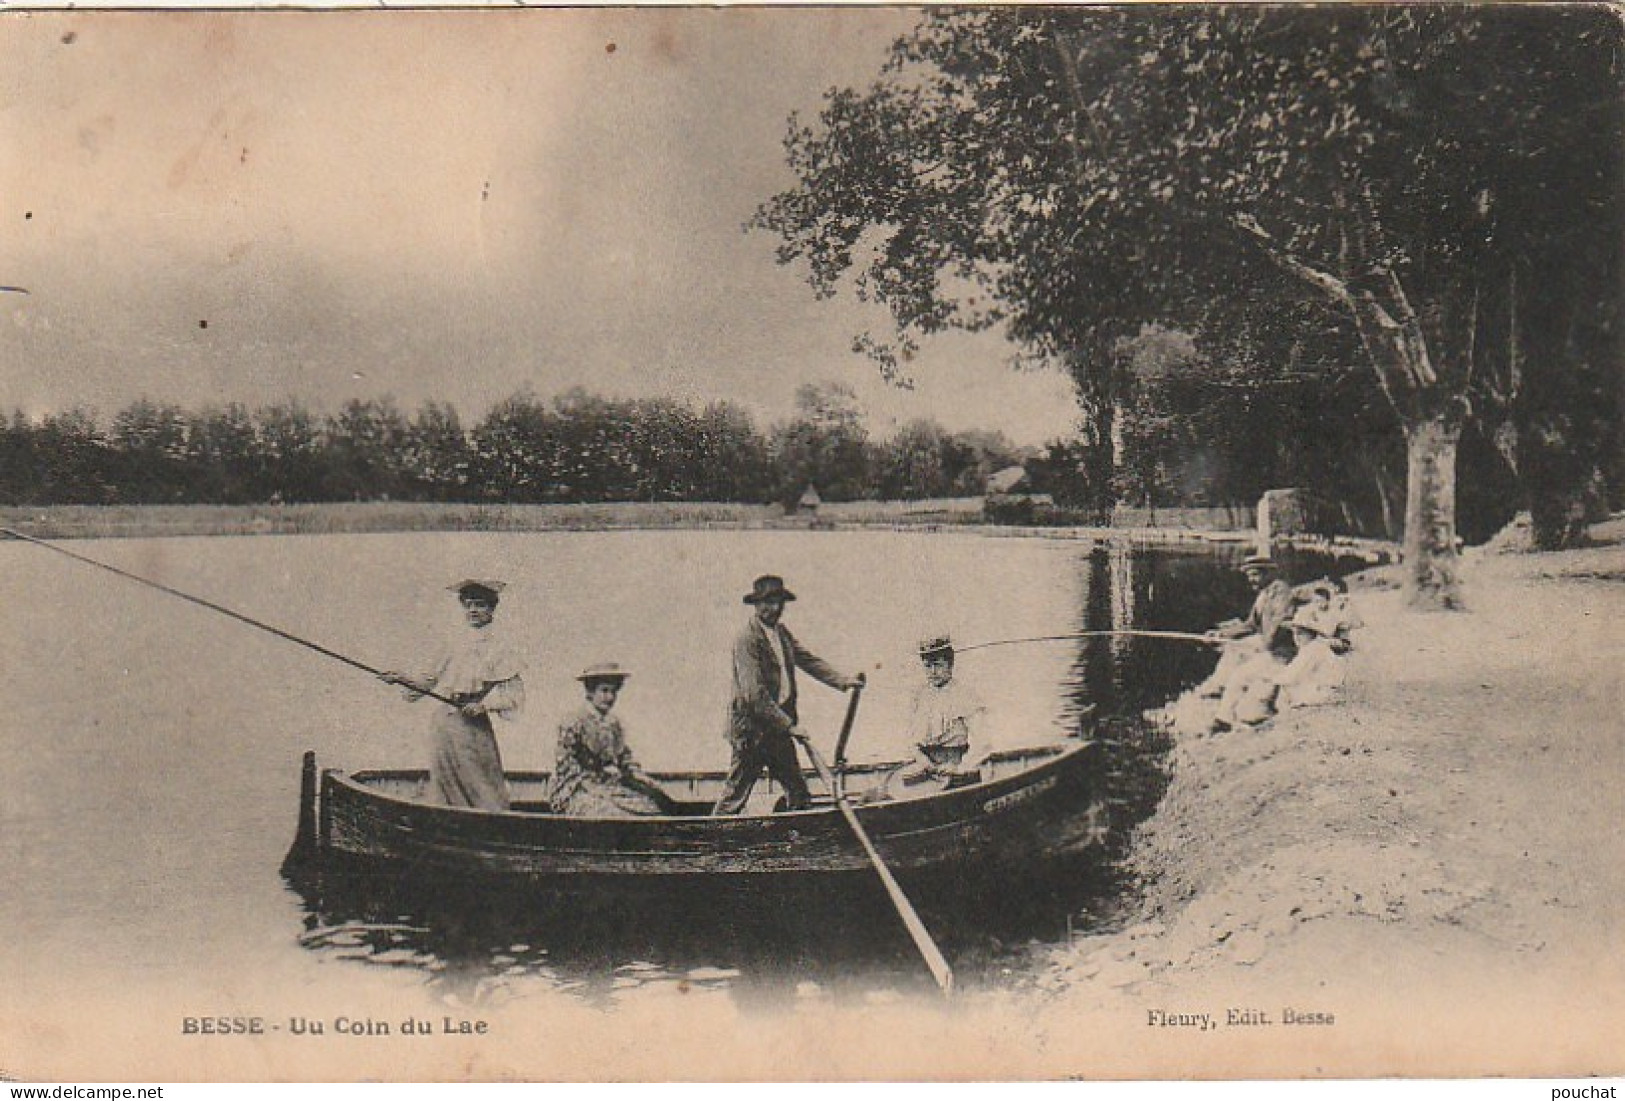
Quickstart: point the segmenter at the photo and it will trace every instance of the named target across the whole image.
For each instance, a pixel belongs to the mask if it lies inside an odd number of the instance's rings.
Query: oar
[[[999,646],[1054,641],[1073,640],[1098,637],[1142,637],[1194,642],[1210,645],[1221,645],[1227,640],[1189,632],[1142,629],[1100,629],[1057,635],[999,640],[956,647],[956,651],[960,653]]]
[[[849,700],[835,749],[834,758],[834,774],[841,793],[845,793],[845,776],[847,764],[846,748],[853,727],[862,690],[864,686],[860,684],[850,691]]]
[[[945,996],[952,996],[954,982],[952,970],[911,903],[900,887],[870,838],[833,774],[809,739],[802,737],[801,742],[820,777],[832,793],[837,807],[865,852],[915,945]],[[853,689],[842,741],[846,738],[855,709],[859,689]]]
[[[0,534],[52,551],[74,560],[106,571],[126,579],[193,603],[285,640],[289,641],[377,677],[382,677],[384,672],[362,662],[220,605],[104,563],[66,550],[51,543],[25,535],[8,528],[0,528]],[[458,701],[424,690],[421,694],[453,706],[460,706]]]

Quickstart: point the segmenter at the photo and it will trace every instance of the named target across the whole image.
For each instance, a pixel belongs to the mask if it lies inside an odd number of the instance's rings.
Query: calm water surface
[[[202,1013],[253,1001],[254,989],[298,991],[301,1005],[363,994],[435,1008],[563,998],[599,1006],[682,993],[753,1000],[888,997],[920,989],[922,969],[883,915],[860,935],[810,949],[799,935],[686,938],[680,914],[665,929],[598,942],[578,929],[526,929],[495,921],[448,933],[411,914],[367,914],[369,928],[332,927],[355,914],[311,914],[276,872],[294,829],[300,753],[313,748],[329,767],[420,766],[429,713],[354,670],[196,607],[23,544],[1,543],[0,564],[4,801],[0,801],[0,1011],[21,1012],[37,999],[98,991],[191,990]],[[225,605],[378,667],[416,667],[460,621],[446,584],[472,574],[509,580],[497,620],[528,658],[529,713],[498,731],[509,768],[548,768],[557,718],[579,702],[573,675],[590,662],[616,660],[634,673],[619,706],[635,752],[650,769],[724,768],[729,639],[749,610],[739,600],[756,573],[781,572],[800,596],[785,620],[805,644],[838,666],[870,675],[850,756],[893,758],[919,666],[912,649],[921,635],[946,629],[964,644],[1126,626],[1197,630],[1246,606],[1246,588],[1215,554],[1128,554],[1074,542],[948,534],[662,532],[267,537],[74,542],[72,549]],[[963,654],[958,671],[989,701],[994,749],[1056,741],[1077,730],[1083,716],[1135,715],[1206,673],[1213,657],[1199,645],[1123,638],[1004,646]],[[1001,982],[1001,947],[1030,936],[1059,937],[1067,919],[1099,904],[1111,881],[1046,886],[1040,913],[955,942],[957,962],[971,982]],[[1134,724],[1111,724],[1117,825],[1125,829],[1154,795],[1148,756]],[[803,718],[830,750],[843,699],[809,684]]]

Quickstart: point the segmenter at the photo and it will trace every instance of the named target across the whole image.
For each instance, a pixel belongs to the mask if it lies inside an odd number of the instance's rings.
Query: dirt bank
[[[1160,809],[1135,838],[1130,860],[1148,884],[1139,923],[1114,935],[1089,937],[1048,955],[1037,979],[1056,1044],[1091,1028],[1094,1072],[1169,1075],[1568,1075],[1625,1071],[1625,729],[1625,522],[1598,528],[1610,545],[1563,554],[1468,555],[1466,614],[1411,614],[1393,590],[1356,591],[1362,617],[1346,703],[1281,716],[1261,728],[1181,740],[1172,751],[1173,781]]]

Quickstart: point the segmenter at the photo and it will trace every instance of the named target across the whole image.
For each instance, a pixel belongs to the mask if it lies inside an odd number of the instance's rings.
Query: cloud
[[[87,402],[109,409],[142,394],[186,403],[302,397],[316,405],[389,392],[405,403],[444,397],[471,416],[525,385],[545,394],[581,384],[608,394],[739,400],[766,417],[787,414],[798,382],[834,376],[852,382],[878,422],[932,415],[956,428],[982,422],[1022,437],[1056,434],[1055,385],[1001,373],[997,344],[947,341],[926,349],[919,377],[978,389],[974,409],[953,386],[926,385],[910,396],[889,391],[850,346],[851,334],[876,323],[854,301],[815,302],[796,271],[775,265],[769,238],[740,228],[760,201],[791,182],[779,146],[790,111],[814,112],[825,86],[865,81],[912,15],[902,10],[575,10],[512,12],[39,14],[0,25],[12,70],[4,87],[0,144],[28,152],[0,169],[8,284],[30,287],[29,303],[0,303],[13,317],[0,339],[27,369],[0,386],[0,403],[43,409]]]

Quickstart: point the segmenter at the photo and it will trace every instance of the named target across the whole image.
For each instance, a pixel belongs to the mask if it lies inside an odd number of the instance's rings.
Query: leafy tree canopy
[[[1561,284],[1594,308],[1546,347],[1559,374],[1618,355],[1621,23],[1603,6],[1371,6],[1340,8],[1001,8],[933,10],[894,50],[871,88],[831,90],[815,126],[793,118],[785,149],[799,185],[765,202],[753,223],[780,236],[779,259],[803,264],[821,296],[851,279],[858,294],[886,304],[897,326],[888,338],[859,337],[890,374],[923,337],[947,328],[1002,327],[1024,354],[1064,362],[1079,383],[1086,414],[1101,416],[1122,339],[1157,321],[1220,339],[1272,312],[1311,307],[1305,320],[1357,346],[1412,443],[1407,556],[1442,603],[1453,603],[1453,449],[1473,397],[1519,400],[1519,348],[1551,328],[1551,303],[1531,289]],[[1524,324],[1492,350],[1479,340],[1494,318],[1519,316]]]

